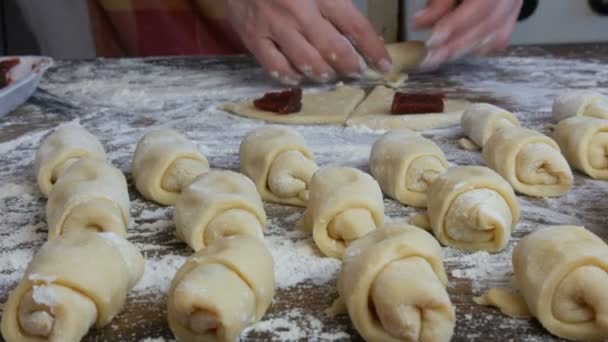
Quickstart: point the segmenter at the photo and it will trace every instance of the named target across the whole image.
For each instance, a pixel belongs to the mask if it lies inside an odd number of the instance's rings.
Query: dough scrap
[[[241,143],[239,152],[241,172],[253,180],[263,200],[278,203],[300,206],[307,206],[309,184],[313,174],[318,169],[312,154],[306,146],[304,139],[298,132],[288,127],[272,125],[268,125],[254,130],[247,134]]]
[[[580,90],[568,90],[558,95],[554,101],[552,111],[553,119],[557,122],[559,122],[570,117],[577,116],[593,117],[605,119],[608,119],[608,97],[596,91]]]
[[[338,292],[356,329],[366,341],[449,341],[452,336],[455,323],[455,310],[446,291],[447,279],[443,265],[440,246],[430,234],[416,227],[405,224],[393,224],[377,229],[354,242],[346,250],[338,283]]]
[[[452,168],[437,178],[430,186],[427,193],[428,211],[429,220],[434,234],[441,243],[447,246],[470,250],[486,250],[492,252],[496,252],[505,248],[519,220],[519,204],[511,186],[495,172],[488,168],[479,166],[464,166]]]
[[[60,126],[43,141],[36,154],[34,164],[35,173],[40,190],[47,197],[54,184],[65,171],[75,162],[82,157],[87,157],[100,160],[106,160],[104,148],[95,136],[78,124],[71,123]]]
[[[427,51],[425,43],[421,41],[407,41],[398,43],[386,44],[386,48],[388,53],[391,58],[393,65],[393,69],[389,72],[383,75],[373,70],[368,67],[364,73],[364,77],[372,79],[382,79],[386,86],[393,88],[399,88],[408,78],[408,73],[417,71],[420,65],[426,56],[427,55]]]
[[[171,330],[179,341],[235,341],[247,326],[260,320],[271,304],[275,289],[274,262],[271,254],[260,240],[247,236],[235,236],[215,241],[189,258],[177,272],[172,281],[168,294],[168,319]]]
[[[473,298],[474,302],[479,305],[496,307],[504,314],[514,318],[527,319],[531,317],[531,314],[523,297],[505,289],[499,288],[492,288],[484,293],[482,296]]]
[[[608,180],[608,120],[585,117],[572,117],[561,121],[558,125],[554,133],[554,138],[559,145],[564,155],[572,167],[580,171],[585,173],[595,179]]]
[[[163,205],[173,205],[182,189],[199,175],[209,170],[208,160],[199,152],[194,144],[178,132],[168,129],[160,129],[148,132],[138,142],[132,162],[132,172],[137,190],[147,199],[152,200]]]
[[[129,223],[130,211],[130,203],[126,179],[122,172],[103,160],[82,157],[68,169],[55,184],[50,192],[46,208],[49,231],[48,236],[49,240],[56,239],[66,232],[74,230],[89,230],[101,232],[112,232],[122,237],[126,236]]]
[[[514,249],[512,261],[517,286],[523,295],[531,312],[550,333],[563,338],[582,341],[607,340],[608,334],[608,245],[600,238],[583,227],[567,226],[554,226],[535,231],[523,238]]]
[[[485,103],[475,103],[470,106],[464,111],[461,122],[462,128],[465,134],[478,146],[483,147],[489,138],[496,132],[502,129],[521,126],[518,120],[512,113],[491,104]]]
[[[382,192],[377,182],[368,174],[356,169],[348,167],[328,167],[320,169],[314,174],[310,185],[309,202],[301,223],[302,227],[308,231],[312,232],[314,241],[323,254],[336,258],[341,258],[347,245],[352,241],[383,225],[384,221],[384,206]]]
[[[372,148],[370,158],[370,165],[371,173],[379,183],[384,193],[390,197],[406,205],[417,207],[426,207],[427,197],[426,192],[429,184],[448,169],[448,163],[442,150],[434,143],[415,132],[407,130],[389,131],[375,142]]]
[[[302,109],[300,112],[286,115],[260,110],[255,107],[252,101],[247,101],[222,104],[220,108],[231,113],[246,117],[279,123],[292,124],[343,124],[354,109],[365,97],[365,93],[362,89],[354,87],[338,85],[335,90],[312,93],[304,93],[302,97]]]
[[[573,185],[573,177],[572,172],[557,143],[549,137],[532,130],[517,127],[500,130],[491,136],[487,142],[482,153],[485,163],[508,181],[516,191],[530,196],[543,197],[554,197],[563,195],[570,191]]]
[[[374,129],[402,129],[423,130],[450,126],[459,123],[461,119],[463,111],[468,107],[469,102],[465,100],[456,100],[450,99],[446,100],[444,113],[437,113],[406,115],[391,115],[391,108],[395,90],[382,86],[377,86],[371,92],[357,107],[354,112],[350,115],[346,121],[346,126],[362,126]]]
[[[46,242],[34,256],[18,286],[12,291],[4,307],[2,319],[2,335],[8,341],[79,341],[93,325],[99,328],[106,326],[122,309],[126,300],[128,290],[136,284],[143,274],[144,268],[144,260],[136,247],[113,233],[96,233],[85,231],[73,231],[54,240]]]
[[[175,205],[174,219],[177,237],[188,244],[194,251],[198,251],[214,241],[227,236],[247,235],[263,240],[263,232],[266,227],[266,216],[261,199],[253,182],[244,175],[230,171],[210,171],[198,177],[179,195]]]

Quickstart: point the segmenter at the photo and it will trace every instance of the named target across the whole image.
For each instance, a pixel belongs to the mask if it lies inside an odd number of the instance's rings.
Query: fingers
[[[307,77],[319,82],[327,82],[336,78],[336,73],[320,54],[319,50],[310,44],[306,38],[297,30],[279,29],[272,32],[276,39],[280,50],[288,59],[294,67]]]
[[[313,25],[307,33],[307,38],[318,50],[320,54],[329,65],[337,72],[344,75],[355,75],[361,73],[365,63],[347,39],[332,25],[324,19],[317,25]]]
[[[253,43],[249,43],[247,47],[257,59],[262,66],[269,75],[284,84],[295,86],[301,82],[302,78],[300,74],[295,70],[294,70],[285,56],[277,47],[274,42],[267,38],[259,38]]]
[[[392,64],[383,42],[369,22],[352,3],[351,1],[341,1],[333,0],[331,1],[320,1],[319,4],[322,15],[330,22],[348,39],[361,54],[368,64],[382,72],[388,72],[392,70]]]
[[[422,29],[431,27],[440,19],[450,12],[454,8],[456,0],[430,0],[426,7],[418,12],[414,17],[414,22],[413,29]]]

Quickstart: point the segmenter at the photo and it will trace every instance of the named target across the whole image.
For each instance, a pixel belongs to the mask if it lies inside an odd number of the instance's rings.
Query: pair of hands
[[[369,22],[349,0],[225,0],[227,12],[232,23],[245,45],[271,76],[286,84],[296,85],[305,77],[320,82],[328,82],[340,75],[360,77],[367,66],[384,73],[392,70],[392,64],[382,41]],[[417,30],[431,28],[433,33],[427,43],[429,52],[421,67],[428,70],[433,69],[445,62],[471,54],[486,54],[503,50],[508,44],[516,23],[523,0],[429,0],[426,8],[415,15],[412,28]]]

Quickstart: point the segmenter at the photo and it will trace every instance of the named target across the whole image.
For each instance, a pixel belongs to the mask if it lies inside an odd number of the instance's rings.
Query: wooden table
[[[137,341],[147,338],[173,338],[167,326],[164,288],[189,251],[184,244],[175,239],[171,208],[163,208],[146,201],[135,191],[130,174],[130,163],[136,142],[151,127],[171,127],[184,133],[200,146],[214,168],[238,170],[238,144],[245,133],[263,123],[230,115],[216,109],[217,103],[257,96],[274,87],[250,59],[242,57],[225,58],[162,58],[119,60],[58,61],[45,77],[38,92],[22,107],[0,120],[0,301],[4,302],[21,275],[31,256],[46,239],[45,199],[38,191],[33,174],[33,157],[41,139],[60,123],[77,120],[101,140],[108,152],[109,160],[127,174],[132,202],[130,240],[143,250],[148,260],[144,284],[131,293],[126,309],[107,328],[91,331],[86,341]],[[578,45],[570,46],[513,48],[503,57],[471,60],[452,64],[437,72],[412,76],[407,86],[411,88],[445,91],[450,96],[495,103],[516,112],[525,126],[547,133],[552,99],[564,88],[596,88],[608,94],[608,45]],[[519,196],[522,207],[522,219],[507,250],[494,255],[445,249],[445,260],[450,281],[449,293],[457,309],[457,325],[453,341],[548,341],[554,339],[535,321],[522,321],[506,318],[494,310],[473,305],[472,297],[493,286],[512,286],[510,256],[515,241],[541,226],[560,224],[584,225],[604,238],[608,238],[607,207],[608,183],[592,180],[576,172],[574,190],[563,198],[539,199]],[[295,340],[360,339],[346,316],[331,318],[323,313],[336,296],[335,278],[338,267],[328,262],[327,274],[310,274],[310,279],[289,287],[278,288],[273,305],[262,323],[244,334],[244,340]],[[298,130],[305,136],[320,165],[349,165],[368,171],[369,148],[381,132],[336,126],[297,126]],[[271,245],[304,246],[299,254],[321,260],[309,237],[297,231],[294,223],[303,209],[266,204],[270,225],[267,236]],[[451,163],[459,165],[483,164],[479,153],[460,150],[456,142],[463,134],[458,126],[424,133],[442,147]],[[415,210],[386,199],[386,213],[392,219],[402,219]],[[288,251],[274,253],[277,264],[290,268],[286,256]]]

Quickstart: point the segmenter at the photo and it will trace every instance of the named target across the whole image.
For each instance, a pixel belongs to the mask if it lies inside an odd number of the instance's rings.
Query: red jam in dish
[[[266,94],[261,98],[254,101],[255,107],[262,110],[273,112],[280,114],[289,114],[299,112],[302,107],[302,88],[294,88],[280,92],[271,92]]]
[[[9,85],[12,81],[9,73],[11,69],[15,66],[19,64],[19,59],[7,59],[9,60],[0,61],[0,88],[3,88]]]
[[[406,93],[396,92],[394,96],[391,108],[391,114],[397,115],[404,114],[440,113],[444,111],[444,106],[445,94]]]

